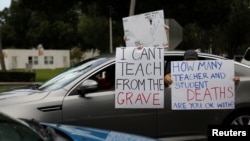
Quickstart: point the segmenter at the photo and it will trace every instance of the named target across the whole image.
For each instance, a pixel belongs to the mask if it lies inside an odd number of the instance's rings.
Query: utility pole
[[[129,15],[130,16],[134,15],[135,6],[136,2],[136,0],[131,0],[130,4],[130,8]]]
[[[110,36],[110,53],[113,53],[113,42],[112,35],[113,37],[112,32],[112,18],[110,15],[109,20],[109,26],[110,32],[109,30]]]

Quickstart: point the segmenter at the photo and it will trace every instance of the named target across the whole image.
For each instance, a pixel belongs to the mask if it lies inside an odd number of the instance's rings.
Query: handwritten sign
[[[145,47],[141,49],[137,49],[137,47],[124,47],[116,49],[116,69],[115,104],[115,108],[164,108],[164,53],[163,55],[164,50],[163,48],[149,47]]]
[[[171,87],[172,93],[172,109],[175,110],[202,109],[234,109],[235,97],[235,89],[233,80],[234,74],[234,66],[232,60],[205,60],[203,61],[175,61],[171,62],[171,72],[173,83]]]
[[[142,14],[127,17],[123,18],[123,23],[124,33],[126,37],[126,46],[128,47],[133,46],[137,46],[141,45],[145,47],[160,47],[167,48],[168,44],[166,32],[164,26],[165,26],[164,19],[164,14],[163,10],[159,10],[159,11],[150,12]]]

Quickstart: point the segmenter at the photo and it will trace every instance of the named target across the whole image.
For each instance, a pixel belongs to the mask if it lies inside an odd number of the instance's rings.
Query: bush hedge
[[[16,71],[18,72],[8,71],[0,71],[0,82],[34,82],[36,77],[36,73],[34,72],[20,72]]]

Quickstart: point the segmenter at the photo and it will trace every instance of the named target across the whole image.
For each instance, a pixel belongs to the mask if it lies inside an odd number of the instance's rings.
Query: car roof
[[[197,51],[199,57],[209,58],[214,59],[228,59],[226,58],[225,57],[213,54],[205,53]],[[164,53],[165,56],[183,56],[183,55],[185,51],[183,50],[165,50]],[[108,58],[111,59],[113,58],[114,59],[116,54],[114,53],[116,52],[108,54],[102,54],[94,57],[100,58],[98,57],[104,57],[108,59]]]
[[[228,59],[226,58],[225,57],[213,54],[205,53],[197,51],[199,57],[207,57],[217,59]],[[174,55],[183,56],[185,51],[183,50],[167,50],[169,51],[165,51],[164,54],[168,56]]]

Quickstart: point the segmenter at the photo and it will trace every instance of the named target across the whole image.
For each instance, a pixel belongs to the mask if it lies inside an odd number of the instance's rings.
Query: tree
[[[196,24],[195,23],[191,23],[191,24],[185,26],[184,31],[183,44],[187,44],[190,46],[184,46],[183,48],[184,50],[193,49],[201,49],[204,45],[204,39],[206,38],[206,34],[204,30]]]
[[[109,51],[109,29],[108,31],[109,26],[108,19],[103,17],[92,16],[82,15],[79,22],[78,27],[78,31],[82,39],[84,44],[82,47],[83,50],[95,49],[99,49],[101,53],[108,53]]]
[[[73,47],[70,52],[70,58],[73,62],[74,64],[79,62],[83,59],[84,55],[83,57],[83,53],[81,49],[82,48],[77,47]]]
[[[6,69],[5,65],[3,52],[2,39],[2,32],[3,26],[5,23],[5,18],[0,18],[0,57],[1,69],[2,71],[6,71]],[[8,11],[5,6],[7,6],[8,9],[9,5],[5,5],[2,7],[0,8],[4,8],[4,12]],[[1,16],[2,17],[5,17],[3,16],[2,15],[1,13]],[[1,10],[2,12],[2,9]]]
[[[2,47],[2,35],[1,37],[2,31],[2,25],[0,28],[0,57],[1,69],[2,71],[6,71],[6,69],[4,59]]]
[[[1,18],[3,16],[0,16],[0,58],[1,67],[2,71],[6,71],[6,69],[4,59],[3,51],[2,48],[3,50],[2,43],[2,26],[5,22],[5,19],[3,18]],[[0,12],[4,10],[7,11],[6,8],[9,8],[11,4],[11,0],[6,1],[8,0],[5,1],[5,2],[0,5],[1,6],[0,8]]]
[[[244,0],[240,2],[242,3],[237,2],[233,3],[232,7],[233,11],[231,15],[230,16],[230,20],[226,26],[227,28],[224,29],[225,34],[227,38],[227,41],[228,45],[226,49],[228,52],[228,57],[233,59],[234,55],[240,52],[244,52],[249,46],[250,42],[249,41],[250,29],[249,24],[250,26],[250,7],[249,9],[250,4],[249,1],[245,0]]]
[[[108,53],[109,48],[108,23],[108,19],[112,16],[113,38],[113,46],[115,47],[124,45],[123,36],[123,29],[122,18],[129,16],[130,5],[132,1],[124,0],[73,0],[69,1],[65,0],[44,0],[35,2],[31,0],[18,0],[13,2],[9,13],[2,13],[1,17],[6,16],[6,23],[3,27],[3,47],[28,48],[35,47],[39,44],[43,44],[45,48],[58,49],[68,49],[75,46],[80,47],[82,50],[97,49],[104,53]],[[176,49],[185,49],[188,47],[192,48],[200,46],[204,51],[211,47],[217,53],[231,51],[230,56],[245,47],[243,46],[249,46],[250,42],[248,37],[250,33],[248,25],[249,25],[249,0],[243,0],[239,1],[233,0],[194,0],[190,1],[184,0],[144,0],[142,1],[136,1],[136,5],[134,10],[134,14],[138,14],[163,9],[164,11],[164,17],[170,19],[174,19],[183,26],[185,41],[180,44]],[[191,31],[195,33],[190,34]]]
[[[60,48],[61,49],[68,48],[73,46],[78,43],[75,34],[77,33],[76,29],[76,25],[78,20],[78,15],[77,11],[74,6],[78,4],[78,0],[65,1],[63,0],[54,0],[52,1],[48,0],[38,1],[35,3],[30,0],[20,0],[18,1],[14,1],[10,9],[10,16],[6,19],[6,23],[8,26],[8,28],[4,29],[4,46],[9,46],[7,47],[13,46],[19,48],[31,48],[36,46],[41,43],[43,44],[45,48],[54,49]],[[9,34],[9,29],[14,32],[11,34]],[[67,4],[63,3],[66,2]]]

